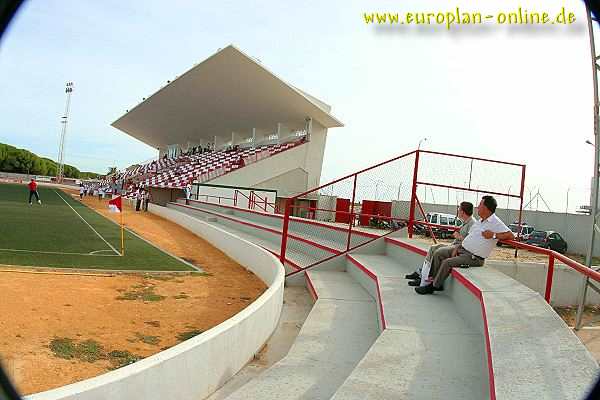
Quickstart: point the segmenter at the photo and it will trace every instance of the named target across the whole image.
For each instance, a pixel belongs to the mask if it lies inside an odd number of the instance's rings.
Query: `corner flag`
[[[124,226],[123,222],[122,203],[122,196],[120,195],[110,200],[109,201],[109,209],[111,212],[115,212],[120,213],[121,217],[120,223],[121,237],[121,256],[123,256],[125,251],[124,246]]]
[[[120,196],[118,196],[113,199],[109,201],[109,208],[111,212],[121,212],[122,210],[122,197]]]

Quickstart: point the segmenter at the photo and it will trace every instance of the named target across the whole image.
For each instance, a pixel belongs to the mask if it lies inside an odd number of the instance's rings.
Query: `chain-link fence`
[[[501,203],[505,198],[507,203],[514,202],[520,206],[522,202],[525,169],[524,165],[465,156],[417,150],[357,172],[329,183],[288,200],[285,209],[281,253],[281,260],[291,262],[299,269],[305,269],[364,245],[376,239],[406,227],[411,237],[416,228],[426,227],[432,222],[426,219],[426,214],[432,211],[422,206],[420,199],[444,198],[446,202],[446,214],[455,216],[460,201],[471,201],[476,207],[482,194],[493,194]],[[450,225],[448,217],[445,225]]]

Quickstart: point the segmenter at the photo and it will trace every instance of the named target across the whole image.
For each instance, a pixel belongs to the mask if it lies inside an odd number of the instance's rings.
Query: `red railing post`
[[[553,282],[553,278],[554,268],[555,258],[553,253],[550,253],[549,258],[547,275],[545,291],[545,295],[544,297],[547,303],[550,303],[551,295],[551,291]]]
[[[517,240],[520,241],[522,228],[522,223],[523,201],[525,187],[524,185],[525,181],[525,178],[526,166],[524,165],[523,164],[522,169],[521,185],[520,192],[520,206],[519,210],[518,229],[518,236]],[[516,258],[518,254],[518,250],[516,247],[515,250],[514,257]]]
[[[413,175],[412,191],[411,198],[409,214],[408,233],[408,237],[412,239],[414,224],[415,204],[417,185],[418,174],[419,158],[420,151],[421,150],[417,149],[415,155],[415,161]]]
[[[347,247],[346,251],[349,251],[351,242],[352,226],[354,222],[354,207],[356,190],[357,180],[357,174],[354,175],[353,185],[353,189],[350,207],[349,222],[348,220],[349,225],[347,241]]]
[[[282,231],[282,237],[280,255],[280,259],[281,263],[285,265],[286,247],[287,247],[288,233],[291,204],[290,199],[286,199],[284,207],[284,215]]]

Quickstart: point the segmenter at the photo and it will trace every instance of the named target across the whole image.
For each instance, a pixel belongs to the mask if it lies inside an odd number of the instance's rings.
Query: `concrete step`
[[[413,257],[409,256],[407,261],[398,253],[393,256],[378,254],[355,254],[348,257],[361,267],[352,272],[353,276],[361,271],[365,275],[372,274],[375,278],[362,281],[366,289],[375,287],[381,300],[382,311],[386,329],[349,377],[336,393],[333,399],[484,399],[489,397],[484,339],[480,326],[473,322],[481,318],[481,310],[477,299],[463,287],[458,287],[453,280],[449,280],[445,291],[427,296],[416,295],[413,287],[408,286],[404,275],[414,271]],[[465,311],[477,314],[467,318],[462,318]]]
[[[227,398],[228,400],[273,399],[281,400],[294,399],[329,399],[354,369],[377,338],[378,334],[375,305],[369,295],[343,271],[312,271],[309,276],[319,297],[310,313],[287,356]]]
[[[432,332],[402,331],[389,329],[383,332],[349,377],[333,396],[333,400],[425,400],[438,399],[459,400],[468,399],[479,400],[488,398],[481,377],[481,337],[474,335],[449,335]]]

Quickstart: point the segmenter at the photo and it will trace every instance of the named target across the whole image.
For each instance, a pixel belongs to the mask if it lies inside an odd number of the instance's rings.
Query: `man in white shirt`
[[[415,288],[415,291],[419,294],[430,294],[443,289],[443,284],[449,275],[453,267],[464,266],[475,266],[479,267],[484,265],[484,260],[489,256],[499,240],[513,240],[514,236],[510,229],[494,214],[497,206],[496,200],[491,196],[483,196],[478,208],[478,214],[481,219],[475,222],[460,246],[449,249],[435,252],[431,265],[431,276],[434,277],[432,284]]]

